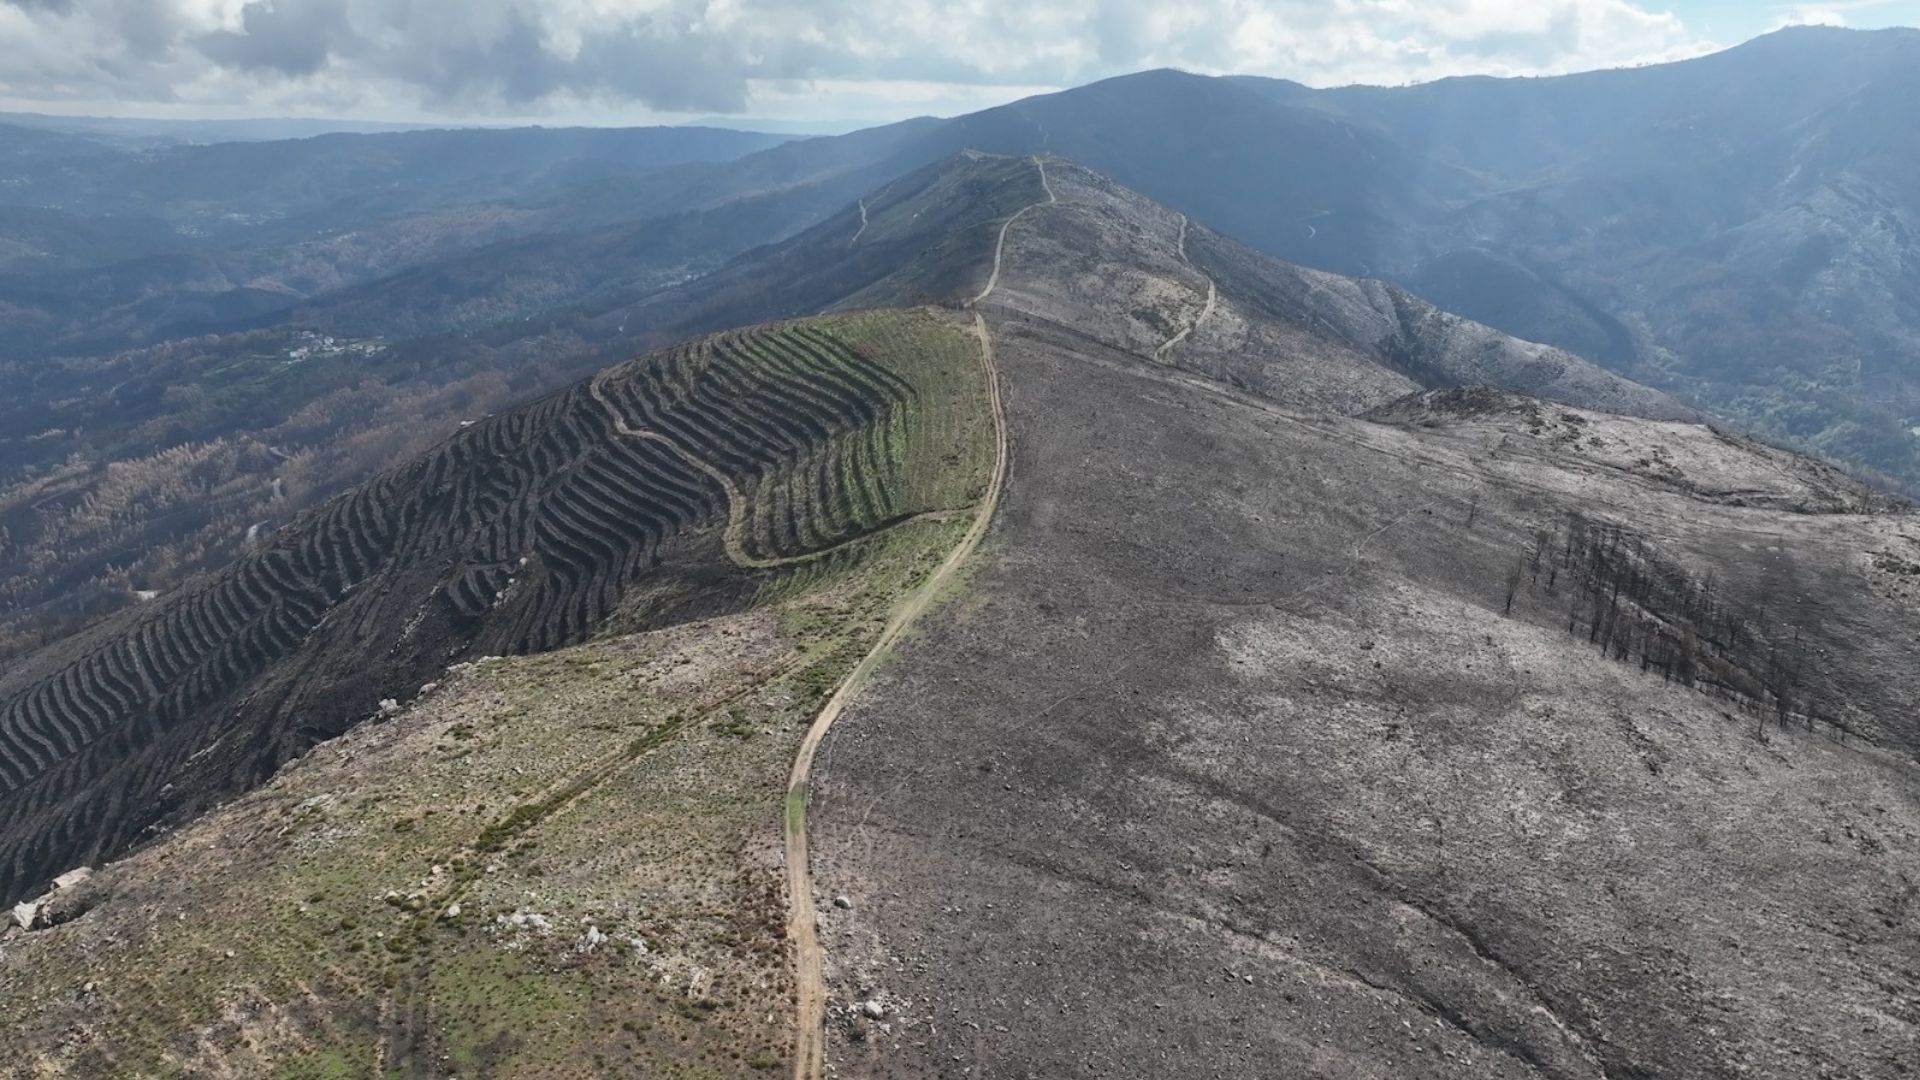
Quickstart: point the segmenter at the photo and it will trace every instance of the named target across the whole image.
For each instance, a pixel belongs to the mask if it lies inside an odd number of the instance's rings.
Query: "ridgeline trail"
[[[864,234],[870,223],[868,202],[867,197],[863,196],[858,199],[858,209],[860,216],[860,225],[848,242],[848,248],[852,249]],[[883,199],[893,186],[893,181],[889,183],[873,196],[876,201]]]
[[[976,306],[983,301],[995,290],[1001,273],[1006,239],[1009,231],[1018,220],[1031,211],[1043,206],[1056,204],[1058,200],[1047,178],[1044,161],[1037,156],[1032,159],[1038,170],[1047,198],[1024,207],[1008,218],[1003,224],[996,241],[994,259],[988,280],[980,292],[968,302],[968,306]]]
[[[974,317],[994,425],[994,462],[988,485],[978,505],[972,525],[939,566],[909,596],[893,614],[872,648],[840,685],[810,727],[797,754],[788,782],[784,816],[785,854],[790,909],[789,936],[793,944],[796,973],[796,1029],[793,1076],[798,1080],[819,1080],[823,1076],[826,993],[809,862],[806,819],[811,767],[821,741],[906,630],[925,612],[984,537],[998,503],[1008,461],[1006,425],[989,331],[983,316],[976,312]]]
[[[925,612],[982,541],[997,508],[1009,461],[1007,426],[990,332],[984,317],[976,310],[973,316],[994,427],[994,460],[988,484],[968,531],[933,572],[907,598],[892,615],[875,644],[838,687],[810,727],[797,754],[789,778],[783,814],[789,909],[789,936],[794,948],[796,996],[795,1037],[792,1074],[795,1080],[822,1080],[824,1075],[826,991],[809,859],[806,816],[812,764],[819,746],[849,702],[860,692],[906,630]],[[968,304],[976,307],[998,284],[1008,229],[1031,210],[1058,202],[1046,176],[1044,162],[1035,157],[1047,199],[1021,208],[1004,223],[996,242],[994,262],[987,284]]]
[[[1155,350],[1154,357],[1155,361],[1164,361],[1167,355],[1180,344],[1214,312],[1217,302],[1217,287],[1214,278],[1201,272],[1207,283],[1207,295],[1202,309],[1192,322],[1180,330]],[[1198,271],[1185,252],[1185,241],[1190,221],[1182,214],[1177,249],[1180,259]]]

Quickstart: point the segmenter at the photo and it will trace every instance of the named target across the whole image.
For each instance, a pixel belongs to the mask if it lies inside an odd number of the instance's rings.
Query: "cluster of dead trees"
[[[1616,523],[1593,521],[1574,513],[1560,527],[1539,529],[1507,575],[1502,609],[1510,616],[1522,599],[1537,610],[1564,604],[1566,633],[1584,638],[1613,661],[1638,664],[1641,671],[1729,697],[1763,721],[1769,715],[1783,725],[1801,719],[1810,729],[1822,716],[1802,674],[1808,667],[1798,628],[1775,618],[1764,608],[1737,603],[1711,572],[1699,576],[1659,556],[1644,539]]]

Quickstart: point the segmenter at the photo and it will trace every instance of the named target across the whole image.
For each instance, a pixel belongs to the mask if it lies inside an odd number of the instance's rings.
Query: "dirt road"
[[[823,1080],[824,1070],[826,992],[808,850],[806,815],[812,762],[820,744],[848,703],[855,697],[906,630],[923,614],[977,547],[991,523],[1005,479],[1009,457],[1007,427],[990,333],[984,318],[977,310],[973,315],[994,427],[994,459],[988,485],[977,507],[972,525],[935,571],[895,611],[872,648],[835,691],[806,733],[790,774],[784,812],[785,853],[790,911],[789,935],[794,947],[796,990],[796,1029],[793,1068],[794,1080]],[[1005,221],[997,238],[993,265],[986,285],[968,304],[982,303],[996,288],[1002,267],[1006,237],[1012,225],[1034,209],[1058,202],[1047,176],[1043,160],[1033,157],[1047,198],[1022,208]]]
[[[986,299],[996,288],[1002,269],[1005,243],[1008,233],[1014,224],[1028,213],[1042,206],[1056,204],[1058,200],[1049,182],[1043,160],[1036,156],[1032,160],[1038,169],[1041,181],[1047,196],[1045,202],[1037,202],[1024,207],[1006,220],[998,235],[990,276],[982,290],[968,302],[969,306],[977,305]]]
[[[1172,350],[1187,339],[1190,334],[1214,312],[1217,302],[1217,287],[1211,276],[1203,274],[1207,283],[1207,295],[1202,309],[1195,319],[1155,350],[1154,357],[1155,361],[1163,361]],[[1177,249],[1180,259],[1193,266],[1185,251],[1185,241],[1190,222],[1186,216],[1182,214]]]
[[[797,1010],[793,1076],[798,1080],[819,1080],[823,1076],[826,993],[809,862],[806,821],[811,765],[821,742],[848,703],[856,696],[901,636],[932,603],[983,539],[997,506],[1008,463],[1007,429],[990,335],[984,317],[976,312],[974,317],[994,427],[994,461],[986,491],[978,504],[972,525],[946,558],[892,615],[873,647],[840,685],[807,731],[790,774],[784,812],[785,854],[790,909],[789,934],[795,953]]]
[[[850,250],[865,232],[869,223],[866,199],[861,197],[858,203],[860,222],[859,228],[849,241],[848,246]]]

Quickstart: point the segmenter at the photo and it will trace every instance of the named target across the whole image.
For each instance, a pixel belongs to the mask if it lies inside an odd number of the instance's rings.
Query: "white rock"
[[[878,1020],[884,1018],[886,1014],[886,1010],[883,1004],[877,1000],[869,999],[862,1004],[861,1008],[864,1014],[871,1019]]]
[[[71,870],[56,877],[53,881],[54,888],[59,889],[71,888],[89,879],[95,873],[91,867],[82,866]]]
[[[542,933],[548,932],[551,927],[549,920],[542,914],[515,911],[511,916],[500,916],[501,921],[510,923],[514,928],[527,928]]]
[[[13,906],[10,913],[10,922],[24,930],[32,930],[38,913],[39,901],[22,901]]]
[[[453,903],[448,906],[442,914],[442,918],[449,920],[457,919],[461,913],[461,906],[457,903]]]
[[[850,910],[853,906],[851,899],[844,895],[838,895],[834,897],[832,902],[835,907],[846,910]]]

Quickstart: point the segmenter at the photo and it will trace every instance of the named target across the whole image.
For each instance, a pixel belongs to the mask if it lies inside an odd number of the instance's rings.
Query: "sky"
[[[1777,4],[1760,0],[1024,0],[0,0],[0,110],[144,117],[302,116],[439,123],[647,124],[719,116],[872,123],[920,115],[950,115],[1153,66],[1291,78],[1311,85],[1398,84],[1463,74],[1530,75],[1652,63],[1700,55],[1797,22],[1870,28],[1920,24],[1920,0],[1846,0]]]

